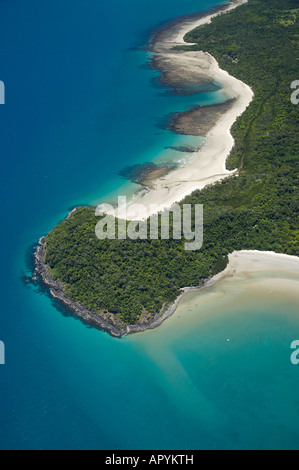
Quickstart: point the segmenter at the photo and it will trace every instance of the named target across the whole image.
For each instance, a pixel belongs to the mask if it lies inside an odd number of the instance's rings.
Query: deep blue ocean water
[[[211,103],[223,100],[221,92],[184,97],[171,95],[156,84],[157,73],[147,68],[147,53],[140,49],[149,39],[153,30],[177,16],[211,8],[221,2],[209,0],[141,0],[117,0],[113,2],[68,0],[20,1],[0,1],[0,78],[6,84],[6,105],[0,107],[1,203],[1,291],[0,338],[6,345],[6,366],[0,366],[0,449],[95,449],[166,448],[170,449],[250,447],[294,447],[298,446],[298,428],[292,423],[290,432],[280,441],[281,429],[285,430],[294,413],[298,413],[298,402],[293,394],[288,396],[288,386],[293,387],[299,372],[289,361],[280,365],[280,373],[288,372],[280,409],[279,400],[269,407],[266,422],[254,428],[257,417],[252,410],[264,397],[263,393],[254,395],[252,380],[240,364],[233,373],[236,378],[243,372],[240,391],[236,379],[226,393],[215,393],[221,371],[223,380],[230,369],[231,356],[224,356],[209,376],[205,374],[204,360],[209,349],[198,362],[201,329],[192,335],[174,336],[163,327],[164,336],[151,331],[150,344],[147,335],[115,340],[107,334],[88,327],[58,309],[49,297],[24,283],[23,275],[28,273],[28,261],[33,244],[64,218],[69,209],[77,205],[113,198],[121,184],[129,195],[137,188],[117,176],[125,166],[156,159],[162,161],[170,157],[164,147],[192,142],[163,129],[160,124],[171,112],[187,109],[190,104]],[[289,354],[284,348],[292,339],[294,330],[299,332],[299,322],[295,305],[287,306],[293,320],[284,325],[284,343],[279,347],[279,334],[274,340],[276,354]],[[241,398],[230,422],[230,415],[223,417],[224,409],[229,409],[232,390]],[[213,409],[200,400],[200,391],[213,399]],[[162,364],[152,358],[152,345]],[[180,367],[172,369],[174,355]],[[263,388],[262,370],[257,375]]]

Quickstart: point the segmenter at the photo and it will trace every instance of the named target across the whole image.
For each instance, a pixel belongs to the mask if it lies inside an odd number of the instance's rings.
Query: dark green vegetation
[[[46,261],[52,269],[53,277],[64,281],[66,294],[95,311],[110,311],[127,323],[135,323],[144,312],[152,314],[159,311],[163,305],[173,301],[184,286],[192,286],[222,270],[227,262],[227,254],[235,250],[246,249],[269,250],[299,256],[298,241],[299,235],[298,212],[298,169],[299,151],[298,124],[299,106],[294,106],[290,101],[292,81],[299,80],[299,12],[296,8],[298,0],[250,0],[249,4],[239,7],[230,13],[217,18],[209,25],[194,31],[188,35],[188,39],[199,44],[190,49],[202,49],[211,53],[217,60],[222,68],[251,86],[256,98],[232,129],[237,144],[228,161],[229,168],[240,167],[240,174],[204,190],[196,192],[185,199],[184,203],[204,204],[204,246],[200,252],[185,252],[183,241],[108,241],[99,241],[95,236],[95,226],[98,221],[92,208],[81,208],[68,219],[59,224],[48,236],[46,250]]]

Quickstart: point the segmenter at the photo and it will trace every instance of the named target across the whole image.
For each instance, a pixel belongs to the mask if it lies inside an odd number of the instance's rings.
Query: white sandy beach
[[[177,316],[186,314],[186,299],[193,299],[193,304],[196,305],[202,300],[201,306],[205,310],[207,301],[209,306],[211,298],[204,295],[211,293],[210,288],[214,286],[217,288],[217,296],[223,296],[228,286],[228,289],[232,296],[245,292],[252,296],[263,294],[264,298],[276,296],[281,299],[286,298],[292,299],[299,302],[299,257],[281,254],[273,252],[251,251],[246,250],[242,251],[236,251],[229,255],[229,263],[226,269],[213,277],[201,288],[194,288],[187,287],[165,315],[166,318],[175,314]],[[193,308],[188,303],[188,310]]]
[[[192,75],[213,77],[214,81],[220,83],[229,98],[235,98],[233,108],[224,114],[208,134],[206,146],[199,150],[192,162],[171,172],[164,177],[157,180],[152,188],[142,194],[124,208],[119,209],[117,216],[129,220],[141,219],[139,211],[137,215],[132,206],[136,204],[142,204],[145,218],[156,212],[169,208],[175,203],[180,201],[195,190],[217,182],[230,175],[235,174],[237,170],[230,172],[226,169],[226,160],[234,145],[234,141],[230,131],[232,126],[238,117],[244,112],[251,102],[254,96],[250,87],[221,70],[217,62],[210,54],[202,52],[187,52],[178,54],[171,51],[174,46],[185,44],[184,39],[186,33],[201,25],[209,23],[213,17],[231,10],[242,4],[247,3],[247,0],[241,0],[228,6],[227,10],[196,20],[187,20],[179,25],[173,36],[167,35],[167,41],[156,44],[155,49],[156,53],[161,54],[170,66],[187,69]],[[259,280],[270,293],[274,290],[288,292],[292,294],[299,292],[299,257],[291,256],[272,252],[250,251],[243,250],[234,252],[229,255],[229,263],[226,269],[209,280],[204,287],[186,287],[179,298],[175,302],[152,327],[158,326],[161,322],[173,314],[184,297],[189,294],[201,293],[202,289],[206,289],[218,282],[228,278],[241,279],[257,273],[265,275]],[[294,279],[289,278],[294,275]]]
[[[226,269],[213,277],[202,287],[187,287],[182,289],[182,293],[170,307],[155,321],[145,330],[150,330],[160,326],[166,320],[171,319],[167,326],[169,332],[170,325],[175,329],[179,327],[180,335],[183,328],[194,328],[194,311],[198,319],[203,318],[207,312],[214,308],[221,310],[222,302],[232,302],[232,306],[243,297],[245,293],[249,296],[248,302],[262,295],[266,302],[268,298],[286,299],[290,299],[294,302],[299,302],[299,257],[269,252],[243,250],[245,251],[236,251],[229,255],[229,263]],[[142,335],[149,335],[150,331],[142,331]],[[177,318],[182,318],[182,323],[177,323]],[[214,303],[215,296],[220,302]],[[130,333],[130,326],[126,331]],[[199,312],[197,306],[201,307]]]
[[[247,275],[251,273],[266,273],[287,274],[291,273],[299,277],[299,257],[282,254],[278,254],[274,252],[252,251],[245,250],[241,251],[236,251],[229,255],[229,263],[226,269],[212,278],[205,286],[209,287],[225,277],[230,277],[243,275]]]
[[[252,100],[254,95],[252,91],[247,85],[220,69],[217,62],[210,54],[202,52],[187,52],[178,54],[171,51],[174,46],[185,44],[184,37],[186,33],[201,25],[209,23],[213,17],[224,12],[219,12],[203,18],[191,21],[187,20],[180,25],[179,32],[176,28],[173,36],[162,42],[155,45],[156,54],[160,54],[172,66],[189,71],[196,76],[204,73],[222,86],[229,99],[236,98],[233,108],[226,112],[206,136],[206,145],[198,151],[191,163],[172,171],[166,176],[155,181],[153,188],[142,194],[127,206],[125,215],[120,209],[118,216],[130,220],[141,217],[139,213],[136,217],[134,211],[130,212],[130,205],[135,204],[142,204],[144,208],[144,219],[158,210],[151,205],[159,205],[159,210],[170,208],[172,204],[180,201],[195,190],[202,189],[207,185],[215,183],[232,174],[236,173],[236,171],[229,172],[226,168],[226,160],[234,145],[234,139],[229,131],[236,120],[246,109]],[[242,0],[228,6],[225,13],[248,1]]]
[[[190,31],[204,24],[209,24],[213,18],[224,13],[226,13],[234,9],[239,6],[248,2],[248,0],[239,0],[227,6],[224,12],[223,11],[217,12],[208,16],[199,19],[194,21],[187,21],[183,24],[181,25],[180,29],[175,38],[175,42],[183,44],[185,44],[184,39],[185,35]]]

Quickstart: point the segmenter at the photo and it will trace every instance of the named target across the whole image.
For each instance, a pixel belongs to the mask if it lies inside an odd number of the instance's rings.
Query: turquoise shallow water
[[[157,74],[146,67],[147,54],[137,49],[146,43],[152,30],[171,18],[214,6],[217,2],[205,0],[139,2],[118,0],[112,4],[96,0],[83,3],[78,0],[13,1],[0,4],[0,79],[6,83],[6,105],[0,108],[1,198],[1,285],[0,338],[6,345],[6,366],[0,366],[0,449],[7,449],[108,449],[153,448],[186,449],[197,448],[298,447],[298,401],[296,391],[299,369],[289,363],[289,345],[299,334],[298,301],[294,299],[247,301],[245,311],[240,301],[228,306],[211,303],[210,320],[200,321],[201,313],[187,303],[184,328],[175,326],[183,319],[175,316],[157,330],[118,341],[106,334],[88,327],[59,309],[45,293],[35,291],[23,282],[22,275],[28,271],[28,256],[34,243],[65,216],[70,207],[113,198],[124,181],[117,175],[124,166],[151,160],[163,161],[170,156],[164,147],[184,144],[186,138],[175,136],[159,126],[170,112],[184,110],[191,104],[220,102],[223,98],[220,92],[189,97],[172,96],[155,83]],[[230,335],[238,339],[228,347],[224,339]],[[124,191],[131,195],[135,187],[126,183]]]
[[[157,380],[161,383],[170,403],[180,416],[177,429],[182,429],[180,436],[188,437],[184,444],[199,448],[244,449],[263,449],[298,448],[298,367],[291,364],[291,344],[298,333],[299,276],[280,276],[269,273],[252,274],[249,282],[247,276],[222,281],[210,289],[185,297],[173,317],[156,331],[129,338],[150,361],[156,370]],[[294,289],[285,289],[284,283],[294,282]],[[188,434],[188,428],[194,432]]]

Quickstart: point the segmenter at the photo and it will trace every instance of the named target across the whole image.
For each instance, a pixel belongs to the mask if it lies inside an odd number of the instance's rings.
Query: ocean
[[[245,281],[239,285],[238,295],[232,299],[234,288],[230,287],[226,300],[219,301],[224,288],[220,283],[209,292],[184,299],[174,316],[156,330],[117,340],[69,315],[44,292],[25,283],[24,275],[29,274],[32,249],[40,237],[48,233],[74,206],[114,200],[117,194],[132,196],[139,187],[122,179],[119,174],[124,167],[149,161],[182,163],[189,156],[167,150],[169,146],[197,145],[201,139],[175,135],[162,126],[169,114],[199,104],[213,104],[225,100],[221,90],[192,96],[177,96],[159,84],[157,73],[148,66],[149,53],[144,49],[154,31],[178,16],[212,8],[221,2],[209,0],[142,0],[117,0],[113,2],[68,0],[0,1],[0,78],[6,86],[6,104],[0,107],[1,199],[1,288],[0,340],[5,344],[5,365],[0,365],[0,449],[159,449],[298,448],[299,437],[297,384],[299,368],[290,363],[290,345],[299,335],[298,297],[284,294],[273,299],[261,291],[255,296],[250,295]]]

